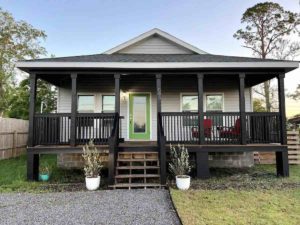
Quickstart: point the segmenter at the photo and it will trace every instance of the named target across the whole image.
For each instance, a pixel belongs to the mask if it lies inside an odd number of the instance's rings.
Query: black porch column
[[[28,146],[30,147],[34,146],[34,123],[35,107],[36,95],[37,77],[35,73],[31,73],[29,77],[30,85],[30,90],[29,109],[29,127],[28,142]]]
[[[161,114],[161,83],[162,75],[160,74],[156,74],[156,80],[157,108],[157,137],[159,153],[160,161],[160,176],[161,184],[164,185],[166,184],[166,179],[167,167],[166,156],[165,141],[165,137],[160,133],[160,129],[159,127],[161,122],[160,112]]]
[[[115,112],[120,114],[120,74],[116,74],[114,75],[115,83]]]
[[[119,125],[117,128],[117,137],[113,138],[114,137],[109,138],[109,149],[108,168],[108,182],[111,186],[112,185],[114,184],[115,168],[116,156],[118,151],[119,135]],[[114,73],[115,87],[115,111],[120,117],[120,74],[116,73],[115,75]]]
[[[279,103],[280,123],[280,134],[281,144],[283,145],[287,145],[286,121],[285,101],[285,97],[284,82],[285,74],[281,74],[277,76],[278,82],[278,91]],[[280,176],[289,176],[289,171],[288,152],[286,147],[285,151],[280,152],[276,152],[276,161],[277,175]]]
[[[199,145],[204,144],[205,140],[204,131],[204,125],[203,102],[203,83],[204,75],[203,73],[199,73],[198,75],[197,73],[198,83],[197,81],[198,87],[198,115],[199,121],[198,121]]]
[[[197,76],[198,97],[198,124],[199,144],[201,145],[205,144],[204,120],[203,99],[203,86],[204,74],[200,72]],[[208,152],[207,152],[199,150],[196,153],[196,172],[197,178],[199,178],[204,179],[209,178],[210,174],[208,161],[209,159]]]
[[[70,144],[71,146],[75,146],[76,144],[76,123],[77,107],[77,103],[78,99],[77,94],[77,75],[76,73],[72,73],[71,76],[72,94],[71,111],[71,129],[70,140]]]
[[[209,165],[208,160],[209,162],[209,156],[207,151],[202,151],[200,148],[196,153],[196,174],[197,178],[204,179],[206,179],[210,177]]]
[[[160,74],[156,74],[156,90],[157,94],[156,92],[157,96],[157,116],[160,112],[161,114],[161,83],[162,75]],[[157,138],[159,138],[159,134],[157,134]],[[158,126],[157,128],[157,133],[158,131]]]
[[[241,133],[240,137],[240,141],[242,145],[245,145],[246,143],[247,134],[246,133],[246,119],[245,102],[245,75],[244,73],[240,73],[239,76],[239,100],[240,118],[240,133]]]
[[[36,93],[37,81],[37,77],[35,73],[31,73],[29,77],[30,85],[30,89],[29,110],[29,128],[28,143],[28,147],[32,147],[35,145],[34,141],[34,119],[35,111]],[[32,181],[34,180],[38,181],[39,165],[39,155],[30,153],[27,152],[27,179]]]

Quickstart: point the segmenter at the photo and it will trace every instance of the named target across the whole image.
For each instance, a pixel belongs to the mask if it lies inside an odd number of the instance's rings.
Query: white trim
[[[58,86],[57,91],[57,103],[55,104],[57,104],[56,108],[57,107],[56,111],[58,112],[56,113],[60,113],[61,106],[59,105],[61,104],[60,99],[61,98],[60,93],[60,89]]]
[[[127,128],[127,140],[130,141],[150,141],[154,140],[152,136],[152,93],[150,92],[128,92],[127,110]],[[140,139],[130,139],[130,106],[130,94],[149,94],[149,98],[150,110],[149,108],[150,114],[150,122],[149,120],[150,126],[150,135],[149,139],[144,140]]]
[[[203,92],[203,111],[206,112],[206,96],[209,95],[222,95],[223,98],[222,111],[223,112],[227,111],[225,109],[225,97],[224,92]],[[190,96],[188,95],[193,96],[193,95],[198,96],[198,93],[196,92],[180,92],[180,112],[182,112],[182,97],[185,95]]]
[[[77,100],[78,102],[77,107],[77,111],[78,113],[82,113],[83,112],[79,112],[79,96],[92,96],[94,97],[93,100],[94,101],[93,106],[94,104],[94,109],[92,113],[98,112],[97,111],[96,102],[96,98],[97,94],[93,92],[92,93],[90,92],[86,92],[84,93],[80,92],[78,93],[77,94]]]
[[[253,112],[254,111],[253,108],[253,94],[252,87],[249,87],[250,101],[250,111]],[[246,110],[247,112],[247,109]]]
[[[16,63],[18,68],[108,68],[131,69],[160,69],[194,68],[249,68],[290,68],[294,69],[299,67],[299,62],[237,62],[50,62],[34,61],[36,62],[28,61],[21,61]]]
[[[112,54],[117,52],[134,44],[147,38],[156,34],[170,41],[175,43],[180,46],[190,50],[196,53],[201,54],[206,54],[208,53],[204,51],[177,38],[157,28],[154,28],[149,31],[142,34],[119,45],[109,50],[104,52],[103,54]]]
[[[101,114],[104,110],[103,109],[103,96],[114,96],[115,98],[115,93],[111,92],[112,93],[103,92],[105,93],[101,92],[100,93],[100,106]]]
[[[198,93],[196,92],[180,92],[180,112],[184,111],[183,110],[182,108],[183,104],[182,99],[183,101],[183,96],[194,96],[192,95],[198,96]]]
[[[222,105],[222,112],[226,112],[225,107],[225,97],[224,92],[205,92],[204,97],[204,99],[203,104],[204,104],[203,108],[204,112],[208,111],[206,109],[207,104],[206,103],[207,95],[222,95],[223,104]]]

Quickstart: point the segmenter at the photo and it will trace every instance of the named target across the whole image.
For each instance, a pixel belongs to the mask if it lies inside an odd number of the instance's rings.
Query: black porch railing
[[[254,112],[252,113],[246,113],[246,121],[247,139],[247,143],[279,143],[281,142],[280,137],[280,117],[279,113],[275,112],[258,113]]]
[[[34,144],[37,145],[58,145],[69,144],[70,142],[70,136],[71,118],[71,114],[69,113],[57,113],[53,114],[36,114],[34,117]]]
[[[236,112],[208,112],[204,113],[204,126],[205,144],[239,144],[240,142],[241,135],[240,124],[240,114]]]
[[[113,124],[115,116],[115,114],[113,113],[78,113],[76,119],[76,144],[83,145],[81,144],[86,144],[89,140],[93,140],[95,145],[101,145],[106,144],[108,143],[108,139],[110,136],[113,129]]]
[[[34,117],[34,145],[62,145],[70,143],[71,129],[71,113],[56,113],[54,114],[36,114]],[[113,125],[114,119],[116,115],[113,113],[79,113],[76,117],[76,144],[80,145],[88,143],[89,140],[93,140],[96,145],[101,145],[108,144],[108,140],[111,135],[113,129]]]
[[[176,143],[197,144],[198,142],[198,135],[197,137],[193,137],[192,130],[194,128],[198,128],[198,115],[197,113],[189,112],[162,112],[164,113],[160,113],[161,117],[162,126],[162,130],[164,133],[165,138],[166,136],[166,142],[169,143]]]
[[[205,112],[203,115],[204,139],[204,144],[241,144],[241,126],[240,113],[236,112]],[[164,134],[167,143],[198,144],[200,143],[200,132],[199,114],[196,112],[165,112],[160,113],[161,121]],[[247,143],[280,143],[280,120],[279,113],[246,113],[246,135]]]

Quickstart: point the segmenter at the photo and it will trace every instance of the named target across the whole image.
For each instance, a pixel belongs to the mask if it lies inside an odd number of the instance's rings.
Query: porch
[[[93,140],[99,149],[108,151],[109,157],[109,182],[113,185],[118,152],[125,150],[120,143],[125,139],[121,124],[122,118],[120,106],[121,94],[120,86],[122,79],[131,75],[145,75],[154,81],[156,88],[156,115],[151,115],[155,125],[152,130],[156,136],[155,144],[151,146],[151,151],[159,152],[160,172],[160,183],[165,185],[167,167],[166,158],[169,144],[185,144],[189,151],[196,154],[197,176],[203,178],[209,177],[208,158],[208,152],[237,152],[270,151],[276,152],[277,162],[277,175],[288,176],[288,168],[285,123],[284,88],[284,74],[279,72],[235,71],[207,71],[199,73],[193,72],[185,72],[163,71],[159,73],[146,71],[141,72],[125,71],[119,73],[98,71],[79,71],[75,72],[55,71],[35,71],[30,74],[30,124],[28,150],[28,179],[32,180],[38,178],[38,162],[39,154],[82,153],[82,145],[86,144],[89,140]],[[114,79],[115,113],[78,113],[78,78],[83,78],[85,74],[96,76],[104,75]],[[162,110],[162,80],[171,75],[187,75],[191,77],[197,89],[198,107],[196,112],[168,112]],[[36,82],[38,78],[45,79],[55,84],[59,74],[66,83],[66,78],[70,78],[72,94],[71,113],[37,114],[35,108]],[[204,89],[203,83],[205,79],[211,79],[216,75],[226,76],[232,80],[238,90],[238,99],[239,110],[235,112],[205,112],[203,103]],[[246,112],[245,87],[249,87],[273,77],[278,77],[279,112],[263,113]],[[140,151],[149,149],[147,144],[138,146],[130,146]]]

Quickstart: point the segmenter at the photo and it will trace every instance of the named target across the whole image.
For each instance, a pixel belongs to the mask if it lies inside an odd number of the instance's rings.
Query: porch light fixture
[[[121,94],[121,99],[124,101],[126,101],[128,97],[128,92],[125,92],[121,91],[120,96]]]

